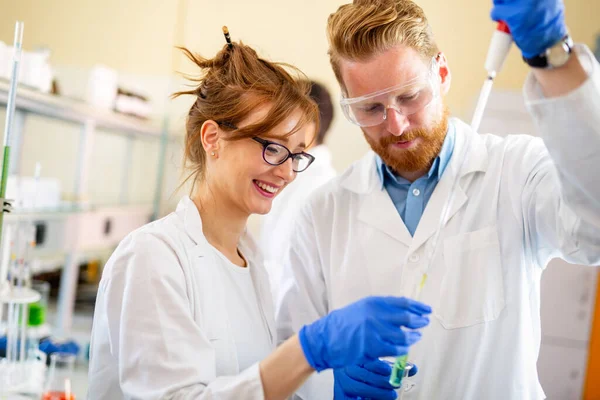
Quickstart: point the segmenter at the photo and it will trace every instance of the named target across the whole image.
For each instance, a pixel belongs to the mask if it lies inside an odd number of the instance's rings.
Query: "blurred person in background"
[[[272,205],[271,211],[262,218],[261,230],[259,243],[265,257],[265,265],[269,274],[274,300],[276,300],[281,277],[283,258],[287,253],[290,237],[293,233],[294,220],[299,210],[313,191],[336,176],[336,172],[332,165],[332,159],[331,152],[325,142],[334,117],[334,107],[332,103],[331,96],[325,86],[314,81],[310,81],[310,96],[317,104],[319,109],[320,123],[319,129],[307,152],[315,157],[315,160],[309,169],[302,174],[298,175],[294,182],[287,186],[286,190],[275,198]]]

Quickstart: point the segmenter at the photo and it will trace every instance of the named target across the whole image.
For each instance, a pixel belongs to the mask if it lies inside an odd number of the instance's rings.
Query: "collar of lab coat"
[[[488,153],[484,141],[467,124],[456,118],[451,118],[449,122],[454,125],[456,134],[456,141],[454,150],[449,164],[450,168],[446,168],[443,175],[454,174],[460,165],[460,158],[465,143],[469,148],[467,159],[462,167],[461,173],[461,177],[474,172],[486,172],[488,163]],[[375,153],[369,151],[363,158],[353,165],[341,179],[341,183],[342,187],[359,194],[365,194],[373,192],[375,190],[381,190],[381,185],[377,170],[376,157]]]
[[[183,222],[186,232],[196,244],[204,248],[206,246],[210,246],[203,232],[202,221],[198,210],[195,204],[189,196],[184,196],[177,205],[176,213],[182,217]],[[256,251],[257,249],[252,239],[248,237],[247,230],[245,229],[242,235],[241,245],[245,248],[245,256],[254,260],[258,255]]]
[[[461,158],[464,146],[468,146],[468,155],[460,172],[460,178],[475,172],[486,172],[488,163],[488,152],[483,139],[473,132],[469,126],[457,119],[452,119],[451,123],[455,124],[456,140],[453,154],[430,199],[413,237],[409,232],[381,184],[378,174],[375,154],[371,152],[358,162],[353,165],[341,178],[340,182],[341,186],[361,196],[357,218],[366,224],[381,231],[409,247],[409,254],[416,250],[422,245],[436,232],[446,200],[450,192],[458,169],[462,165]],[[444,221],[444,225],[467,203],[468,197],[461,185],[462,179],[459,179],[451,206],[447,216]]]
[[[184,196],[179,202],[176,209],[176,213],[182,217],[186,233],[189,235],[196,244],[201,244],[207,242],[202,229],[202,223],[198,209],[189,196]]]
[[[256,243],[246,229],[240,240],[240,248],[245,257],[252,262],[252,267],[250,271],[256,290],[256,294],[260,304],[271,338],[272,343],[275,343],[275,334],[273,317],[274,312],[268,278],[264,265],[264,260],[260,252]],[[197,256],[202,256],[212,253],[212,247],[208,242],[202,230],[202,221],[198,210],[196,206],[189,196],[184,196],[178,204],[176,212],[183,221],[184,229],[196,245]]]

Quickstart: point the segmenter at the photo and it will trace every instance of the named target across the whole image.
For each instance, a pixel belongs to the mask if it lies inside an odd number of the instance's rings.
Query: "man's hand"
[[[496,21],[504,21],[508,26],[515,42],[525,58],[531,58],[541,54],[558,42],[567,34],[567,29],[564,14],[564,5],[562,0],[493,0],[493,7],[491,13],[491,18]]]

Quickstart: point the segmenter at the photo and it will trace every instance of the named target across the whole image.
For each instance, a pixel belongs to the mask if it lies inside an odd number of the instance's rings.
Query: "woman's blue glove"
[[[377,360],[358,365],[356,365],[334,370],[334,400],[341,400],[362,398],[366,399],[393,400],[397,398],[396,388],[390,385],[389,381],[392,369],[390,364],[377,359]],[[409,376],[415,375],[418,368],[414,365],[409,372]]]
[[[326,316],[309,325],[304,326],[299,333],[299,339],[305,356],[308,362],[315,370],[319,371],[329,368],[339,368],[373,360],[380,357],[404,355],[408,353],[408,348],[422,337],[420,332],[402,330],[401,326],[413,329],[422,328],[429,324],[429,318],[424,315],[431,313],[431,308],[425,304],[405,298],[393,297],[367,297],[338,310],[334,310]]]
[[[504,21],[508,26],[515,42],[525,58],[531,58],[539,55],[562,39],[567,33],[567,29],[564,14],[564,5],[562,0],[493,0],[494,5],[491,12],[491,18],[496,21]]]

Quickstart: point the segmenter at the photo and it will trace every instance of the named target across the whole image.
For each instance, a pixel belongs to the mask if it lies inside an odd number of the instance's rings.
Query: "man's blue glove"
[[[496,21],[504,21],[508,26],[515,42],[525,58],[531,58],[541,54],[558,42],[567,34],[567,29],[564,14],[564,5],[562,0],[493,0],[494,5],[491,12],[491,18]]]
[[[358,399],[356,398],[383,400],[393,400],[397,398],[396,388],[390,385],[389,381],[392,369],[391,365],[383,361],[377,360],[358,365],[356,365],[334,370],[334,400]],[[417,367],[413,365],[409,372],[409,376],[415,375],[417,371]]]
[[[339,368],[387,356],[395,356],[407,354],[409,347],[421,338],[420,332],[401,330],[401,326],[413,329],[424,328],[429,322],[429,318],[424,315],[431,313],[431,308],[425,304],[405,298],[393,297],[368,297],[333,312],[309,325],[304,326],[299,333],[299,339],[305,356],[308,362],[315,370],[319,371],[329,368]]]

